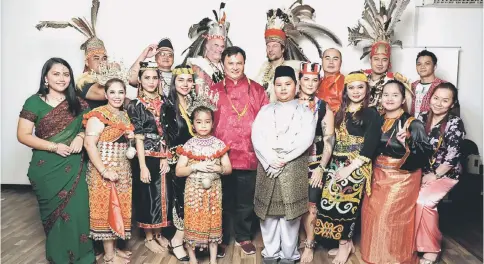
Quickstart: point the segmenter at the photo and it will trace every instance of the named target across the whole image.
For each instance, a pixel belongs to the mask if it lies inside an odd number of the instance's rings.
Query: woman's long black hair
[[[347,88],[347,84],[345,84],[342,96],[342,102],[340,107],[338,111],[335,116],[335,127],[338,128],[341,124],[346,114],[346,111],[351,101],[348,95]],[[363,120],[362,119],[363,112],[362,111],[363,109],[368,107],[370,100],[370,88],[368,82],[365,82],[366,88],[366,92],[364,100],[363,98],[362,107],[358,111],[354,113],[353,118],[353,123],[357,125],[362,125]],[[362,71],[355,71],[348,74],[348,75],[360,73],[364,74],[363,73]]]
[[[176,79],[178,75],[174,74],[172,77],[168,96],[165,101],[164,106],[164,110],[163,112],[167,114],[164,118],[171,119],[175,119],[176,123],[176,131],[173,129],[168,129],[171,131],[164,131],[172,140],[179,135],[180,128],[186,125],[179,108],[179,101],[178,94],[176,90]],[[175,67],[175,69],[182,68],[192,68],[187,65],[179,65]],[[172,120],[160,120],[165,123],[167,123],[169,127],[172,121]],[[170,112],[174,114],[174,116],[169,115]],[[168,110],[167,107],[171,108],[171,111]],[[190,91],[193,92],[193,89]],[[162,117],[163,119],[163,114]]]
[[[64,92],[64,94],[68,103],[68,108],[70,113],[74,116],[78,116],[81,112],[81,106],[77,91],[75,87],[74,77],[72,69],[70,65],[63,58],[57,58],[53,57],[46,61],[42,69],[39,87],[37,94],[45,98],[49,92],[49,88],[45,84],[45,78],[55,63],[56,64],[60,64],[68,68],[70,76],[70,80],[69,84],[67,88]]]

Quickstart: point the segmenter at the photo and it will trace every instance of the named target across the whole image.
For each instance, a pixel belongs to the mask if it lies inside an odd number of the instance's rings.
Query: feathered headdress
[[[380,7],[378,11],[373,0],[365,0],[364,9],[362,14],[362,18],[358,20],[358,25],[353,28],[348,28],[348,40],[350,44],[356,46],[361,41],[368,41],[371,43],[363,47],[363,53],[360,59],[362,59],[370,53],[370,57],[376,54],[383,54],[390,57],[391,53],[391,46],[396,45],[402,48],[402,42],[399,40],[393,40],[394,34],[394,29],[402,14],[410,0],[391,0],[390,4],[386,8],[382,0],[380,0]]]
[[[200,56],[204,56],[206,42],[210,39],[218,38],[222,39],[226,42],[226,46],[232,46],[232,42],[230,40],[227,35],[230,27],[230,23],[226,21],[225,4],[224,2],[221,2],[218,14],[215,10],[212,10],[215,17],[215,21],[207,17],[202,19],[200,22],[191,26],[188,33],[188,37],[193,41],[191,45],[181,53],[183,54],[188,51],[188,52],[183,62],[184,65],[189,57],[190,58]]]
[[[45,27],[50,28],[63,28],[72,27],[88,38],[80,47],[80,49],[85,51],[86,58],[87,58],[95,54],[105,54],[106,51],[104,45],[103,41],[97,38],[95,28],[100,4],[99,0],[93,0],[91,10],[91,23],[83,17],[75,17],[70,20],[72,21],[40,21],[36,26],[37,29],[40,30]]]
[[[203,88],[199,89],[198,93],[193,96],[193,97],[190,103],[191,103],[187,110],[187,114],[191,116],[195,109],[201,107],[206,107],[212,110],[212,111],[216,111],[217,109],[217,103],[219,99],[219,93],[217,92],[211,91],[207,85],[206,84]]]
[[[303,5],[302,0],[298,0],[290,6],[288,10],[276,9],[272,9],[267,12],[267,21],[265,34],[266,42],[276,41],[284,45],[287,55],[285,59],[290,60],[310,61],[299,46],[304,41],[308,41],[314,45],[317,49],[320,57],[322,57],[324,50],[316,39],[319,36],[326,36],[332,39],[337,44],[341,46],[341,41],[336,35],[329,30],[315,22],[315,9],[308,5]]]

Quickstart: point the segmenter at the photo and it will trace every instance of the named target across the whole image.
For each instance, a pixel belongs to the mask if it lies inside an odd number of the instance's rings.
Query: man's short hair
[[[418,63],[418,59],[421,57],[426,56],[432,57],[431,58],[435,67],[436,63],[437,65],[437,58],[435,54],[434,53],[427,50],[423,50],[417,54],[416,63]]]
[[[232,47],[228,47],[222,52],[222,56],[221,58],[223,63],[228,55],[229,57],[232,56],[236,55],[239,53],[243,56],[244,62],[245,64],[246,59],[246,55],[245,51],[241,48],[237,46],[230,46]]]

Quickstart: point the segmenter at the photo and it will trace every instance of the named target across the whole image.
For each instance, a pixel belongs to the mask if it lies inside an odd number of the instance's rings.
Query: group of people
[[[196,248],[208,248],[211,264],[224,256],[233,231],[236,243],[244,254],[255,254],[252,227],[257,215],[264,245],[262,253],[264,263],[311,263],[317,241],[332,240],[340,242],[338,248],[329,250],[335,264],[344,264],[355,250],[352,239],[357,232],[357,221],[361,220],[361,254],[364,261],[370,263],[418,263],[417,251],[424,253],[419,263],[435,263],[441,250],[442,236],[438,227],[437,203],[455,186],[462,171],[459,162],[461,142],[465,134],[463,123],[454,110],[458,108],[458,94],[455,86],[434,76],[438,57],[425,49],[416,56],[416,68],[421,78],[410,85],[401,74],[389,72],[391,47],[388,41],[375,41],[369,50],[371,70],[352,72],[345,76],[341,73],[342,55],[338,49],[331,48],[321,52],[322,63],[296,60],[288,40],[289,36],[279,21],[287,21],[287,15],[281,9],[269,11],[265,35],[268,62],[263,65],[260,74],[254,81],[245,75],[246,52],[240,47],[229,45],[227,34],[228,23],[222,5],[218,16],[199,32],[184,63],[173,68],[174,48],[168,37],[146,48],[128,72],[109,62],[103,42],[93,34],[84,45],[86,61],[85,73],[75,82],[71,66],[61,58],[51,58],[43,65],[39,91],[27,99],[20,114],[17,132],[19,141],[34,150],[27,175],[38,200],[46,237],[46,258],[52,263],[92,263],[96,260],[91,240],[103,242],[104,263],[129,263],[132,253],[117,246],[115,241],[131,239],[132,216],[145,236],[144,245],[155,254],[168,250],[179,260],[197,264]],[[127,84],[137,88],[138,96],[132,100],[126,97]],[[171,238],[166,238],[161,230],[172,226],[177,230]],[[306,15],[307,4],[294,7]]]

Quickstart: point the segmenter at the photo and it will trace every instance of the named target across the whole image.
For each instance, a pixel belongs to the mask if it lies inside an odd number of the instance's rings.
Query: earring
[[[48,88],[48,82],[46,80],[44,84],[45,88],[49,89]]]

